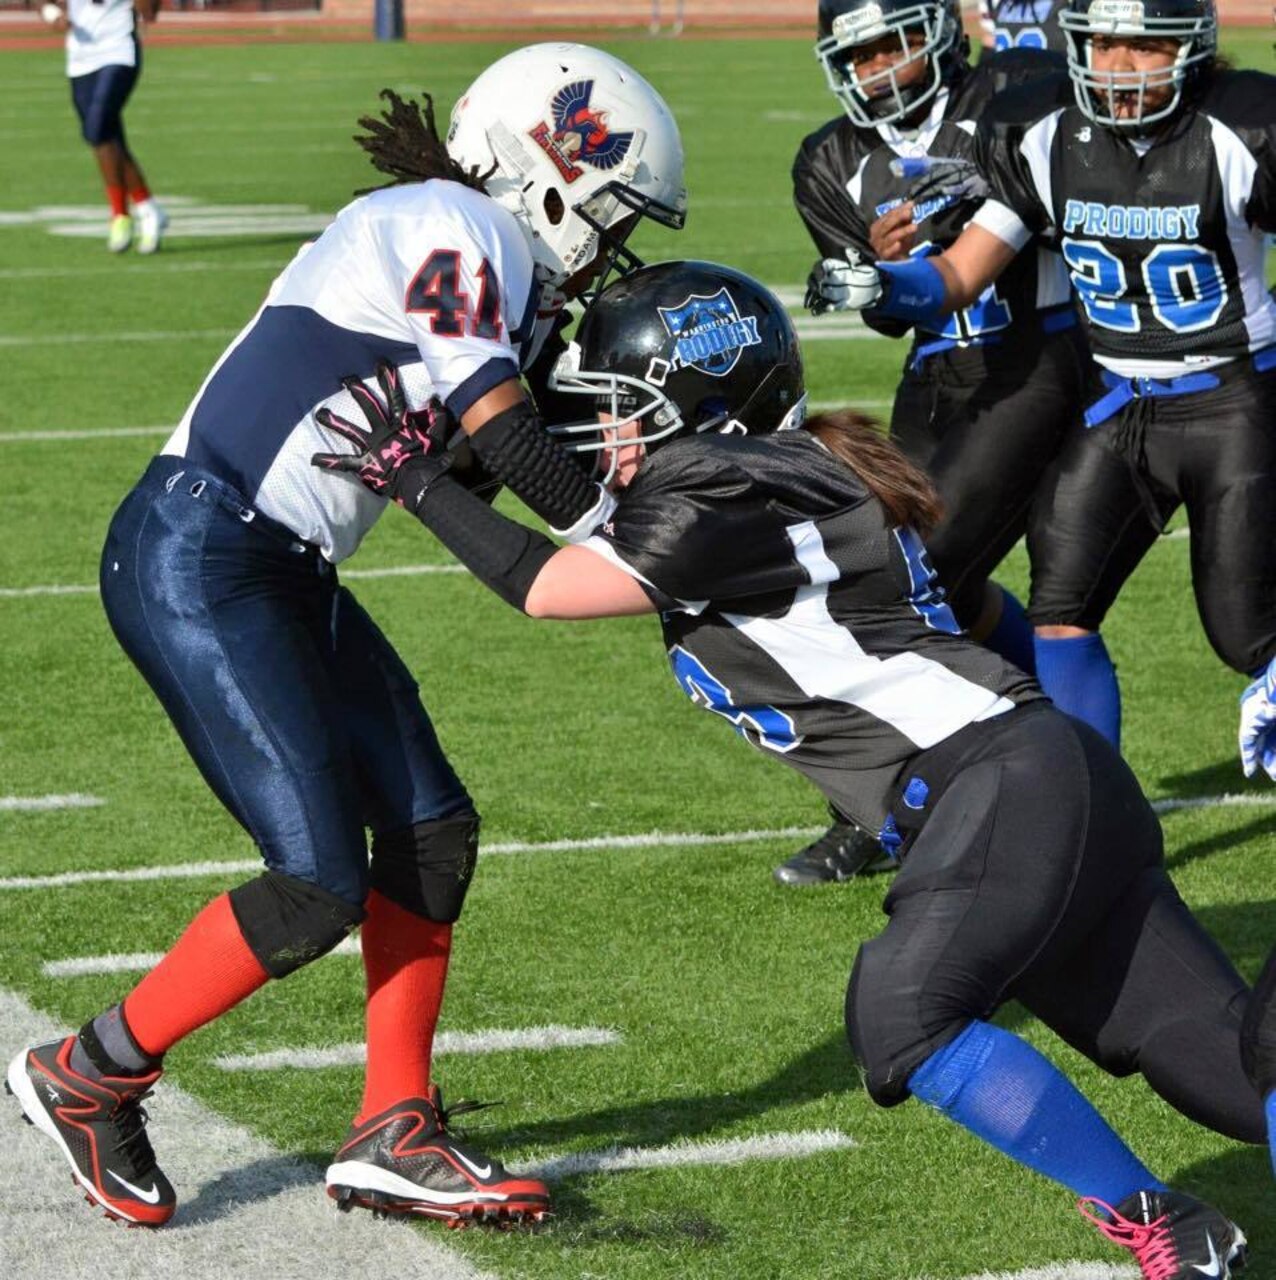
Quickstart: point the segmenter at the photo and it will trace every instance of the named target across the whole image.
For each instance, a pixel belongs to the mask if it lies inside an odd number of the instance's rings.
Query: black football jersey
[[[994,52],[1000,52],[1011,48],[1044,49],[1064,55],[1067,50],[1066,37],[1057,20],[1058,13],[1067,5],[1068,0],[980,0],[980,22],[985,35],[992,38]]]
[[[983,60],[938,96],[929,118],[920,130],[903,132],[890,127],[858,128],[844,115],[805,138],[792,169],[796,206],[822,257],[844,257],[849,246],[869,262],[875,259],[869,240],[869,227],[879,217],[904,202],[916,179],[896,177],[890,170],[892,159],[925,155],[973,158],[975,126],[995,94],[1009,87],[1052,77],[1063,60],[1042,52],[1012,50]],[[1023,251],[993,286],[971,307],[934,322],[925,333],[962,340],[1002,330],[1042,308],[1066,302],[1069,297],[1066,275],[1057,256],[1043,249]],[[978,207],[980,201],[941,196],[918,204],[913,214],[919,230],[915,253],[938,252],[953,242]],[[898,334],[899,327],[878,322],[877,327]]]
[[[962,635],[933,577],[922,541],[909,528],[890,528],[882,507],[856,475],[804,430],[763,437],[705,436],[676,441],[652,455],[622,496],[614,513],[587,543],[643,581],[659,607],[674,676],[694,702],[726,718],[754,747],[773,753],[809,777],[839,809],[874,831],[884,822],[888,790],[909,758],[974,721],[987,719],[1042,696],[1033,679]]]
[[[1264,284],[1265,233],[1276,231],[1276,77],[1254,72],[1220,72],[1197,100],[1183,108],[1150,146],[1093,123],[1080,111],[1067,78],[1001,96],[979,128],[975,157],[992,184],[992,197],[1011,208],[1032,232],[1056,238],[1083,307],[1095,356],[1112,367],[1150,361],[1189,363],[1195,358],[1238,356],[1276,342],[1276,311]]]

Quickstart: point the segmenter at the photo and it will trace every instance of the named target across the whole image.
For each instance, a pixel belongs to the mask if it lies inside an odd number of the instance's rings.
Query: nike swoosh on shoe
[[[142,1201],[149,1204],[157,1204],[160,1197],[160,1192],[158,1187],[154,1182],[148,1191],[143,1191],[126,1180],[112,1170],[107,1170],[108,1174],[117,1182],[130,1193]]]

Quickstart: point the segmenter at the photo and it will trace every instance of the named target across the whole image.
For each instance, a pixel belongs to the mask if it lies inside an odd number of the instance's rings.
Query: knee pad
[[[435,923],[452,923],[459,917],[476,864],[480,818],[470,810],[448,818],[423,822],[394,832],[373,836],[371,863],[371,887],[402,908]]]
[[[971,1021],[973,1014],[956,1009],[934,1012],[927,1018],[919,1000],[901,992],[888,978],[899,957],[892,958],[876,938],[860,947],[848,985],[845,1012],[847,1034],[870,1098],[881,1107],[894,1107],[911,1097],[909,1081],[914,1071],[949,1042]]]
[[[285,874],[269,871],[229,892],[230,905],[248,946],[271,978],[281,978],[331,950],[365,918],[362,906],[353,904],[316,885]]]
[[[1251,1082],[1263,1098],[1276,1088],[1276,949],[1271,954],[1249,998],[1241,1028],[1241,1057],[1245,1072]]]

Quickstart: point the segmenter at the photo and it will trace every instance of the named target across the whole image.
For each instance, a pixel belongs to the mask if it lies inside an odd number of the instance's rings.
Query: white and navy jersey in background
[[[979,128],[976,160],[992,184],[992,196],[975,220],[1014,246],[1026,242],[1030,234],[1048,234],[1058,242],[1086,316],[1092,351],[1099,362],[1123,377],[1172,376],[1261,349],[1276,342],[1276,310],[1265,283],[1265,233],[1276,232],[1276,77],[1254,72],[1220,72],[1197,101],[1183,109],[1150,144],[1093,123],[1078,109],[1068,78],[1001,96]]]
[[[923,545],[912,530],[889,528],[881,506],[855,475],[804,430],[763,437],[703,436],[673,442],[650,457],[608,518],[585,544],[643,582],[659,607],[673,673],[694,702],[725,717],[753,745],[775,754],[813,780],[839,809],[873,831],[885,820],[888,791],[907,760],[974,721],[986,720],[1042,696],[1033,679],[963,636],[932,577]]]
[[[67,60],[67,76],[72,78],[89,74],[107,66],[136,66],[138,57],[137,21],[132,0],[65,0],[69,25],[65,41]]]
[[[1043,49],[1062,54],[1066,53],[1067,45],[1066,38],[1057,20],[1058,14],[1067,4],[1068,0],[980,0],[980,24],[986,40],[991,40],[991,48],[997,52],[1012,48]]]
[[[902,130],[891,125],[859,128],[843,115],[806,138],[792,168],[796,206],[822,256],[842,258],[850,246],[868,262],[876,259],[868,237],[871,223],[906,201],[916,180],[892,175],[889,164],[897,157],[938,156],[972,158],[976,125],[994,94],[1010,86],[1047,79],[1063,62],[1042,52],[1012,51],[982,60],[955,84],[940,91],[925,122],[916,130]],[[1070,300],[1066,274],[1057,256],[1044,249],[1020,255],[978,302],[921,330],[933,336],[967,340],[1010,328],[1038,310],[1058,306]],[[979,201],[940,197],[918,204],[913,213],[918,228],[916,253],[937,252],[954,241],[978,207]],[[875,326],[898,335],[902,328],[879,320]]]
[[[310,465],[311,454],[350,447],[315,423],[315,411],[323,406],[363,427],[364,420],[340,380],[353,374],[373,386],[376,361],[385,358],[399,366],[410,407],[417,408],[437,395],[457,417],[496,385],[516,377],[549,327],[537,322],[532,256],[513,216],[483,194],[448,180],[379,190],[345,207],[317,241],[304,247],[273,284],[263,307],[218,361],[162,452],[187,458],[235,486],[251,506],[284,525],[335,563],[350,555],[387,504],[349,474],[322,473]]]

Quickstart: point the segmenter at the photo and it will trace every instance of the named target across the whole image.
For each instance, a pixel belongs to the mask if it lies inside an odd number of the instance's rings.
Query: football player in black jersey
[[[1036,234],[1056,237],[1086,315],[1094,357],[1084,430],[1070,440],[1028,529],[1035,572],[1029,614],[1038,629],[1038,675],[1055,702],[1119,740],[1120,704],[1114,670],[1097,631],[1122,586],[1181,503],[1190,517],[1193,585],[1205,632],[1219,657],[1235,670],[1259,677],[1245,694],[1241,731],[1243,765],[1249,774],[1260,764],[1276,778],[1276,752],[1256,747],[1276,716],[1276,508],[1269,498],[1276,473],[1276,307],[1265,285],[1265,236],[1276,231],[1276,76],[1221,67],[1215,56],[1217,21],[1211,0],[1072,0],[1060,20],[1069,36],[1068,77],[1000,98],[978,129],[977,160],[991,182],[991,197],[955,243],[940,257],[849,269],[843,281],[854,305],[873,307],[881,316],[928,321],[981,295]]]
[[[1033,634],[1018,600],[989,581],[989,574],[1026,530],[1028,507],[1046,468],[1077,420],[1087,358],[1062,259],[1045,249],[1019,257],[1012,271],[963,311],[916,327],[891,415],[891,437],[935,482],[947,512],[929,541],[933,562],[958,618],[976,637],[1030,673],[1034,669]],[[982,188],[972,183],[973,132],[994,94],[1008,86],[1035,82],[1064,65],[1057,56],[1017,49],[968,65],[957,6],[950,0],[820,0],[817,54],[844,113],[805,139],[792,169],[796,206],[823,258],[813,275],[810,301],[816,311],[838,307],[838,281],[848,259],[892,260],[941,249],[954,240],[981,202]],[[799,885],[844,878],[863,866],[872,844],[842,820],[776,870],[778,881]],[[916,182],[908,170],[939,156],[931,191],[909,199]],[[897,337],[908,327],[870,315],[870,326]],[[900,227],[917,227],[911,247],[900,245]]]
[[[793,328],[779,300],[741,273],[700,262],[647,267],[609,287],[592,306],[554,376],[560,390],[585,397],[589,421],[550,430],[596,458],[614,501],[566,548],[494,511],[448,475],[449,455],[405,431],[392,369],[383,378],[389,409],[367,414],[371,433],[341,422],[340,433],[361,443],[346,466],[389,490],[488,586],[533,617],[572,619],[659,612],[674,676],[695,703],[724,718],[759,751],[807,775],[844,813],[877,830],[902,865],[884,904],[890,923],[860,950],[849,982],[845,1022],[873,1099],[888,1107],[914,1095],[1013,1158],[1071,1188],[1107,1237],[1131,1250],[1148,1280],[1227,1278],[1245,1255],[1244,1233],[1217,1210],[1158,1181],[1059,1070],[1022,1039],[987,1020],[1013,996],[1075,1047],[1114,1075],[1138,1073],[1183,1114],[1241,1141],[1264,1142],[1263,1105],[1243,1072],[1239,1045],[1246,986],[1179,897],[1163,866],[1160,826],[1127,767],[1100,734],[1054,710],[1028,675],[963,635],[934,581],[920,533],[937,515],[937,500],[926,477],[861,416],[849,411],[804,419],[801,364]]]

